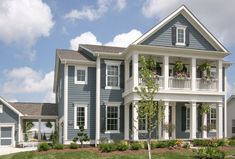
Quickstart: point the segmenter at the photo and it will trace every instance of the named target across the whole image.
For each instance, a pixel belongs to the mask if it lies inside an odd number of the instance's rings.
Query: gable
[[[177,16],[165,25],[159,30],[152,35],[140,44],[145,45],[151,45],[169,47],[182,47],[190,49],[205,50],[214,51],[216,50],[195,28],[182,14],[180,14]],[[186,46],[181,46],[173,45],[172,42],[172,27],[174,26],[178,26],[178,25],[182,26],[186,26],[188,30],[189,34],[189,44]]]

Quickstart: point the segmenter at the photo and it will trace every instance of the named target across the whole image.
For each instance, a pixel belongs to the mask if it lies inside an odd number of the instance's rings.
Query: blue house
[[[37,116],[30,111],[28,117],[21,105],[25,106],[28,103],[9,103],[0,97],[3,109],[1,115],[1,106],[0,109],[0,141],[6,145],[5,136],[5,132],[12,132],[11,137],[7,137],[13,142],[7,144],[20,143],[24,140],[22,120],[31,119],[40,119],[40,123],[44,120],[56,122],[59,130],[60,142],[65,144],[69,144],[79,131],[79,125],[83,124],[90,139],[89,144],[98,144],[101,139],[116,140],[140,140],[145,139],[147,126],[146,119],[138,119],[138,114],[135,106],[139,102],[140,98],[134,88],[142,84],[139,74],[140,63],[138,59],[142,56],[155,60],[158,64],[157,69],[158,79],[155,83],[159,85],[159,91],[154,100],[158,101],[162,100],[164,104],[164,119],[157,127],[153,134],[153,138],[166,140],[169,139],[185,139],[208,138],[214,137],[221,138],[226,137],[227,123],[226,111],[227,107],[226,102],[226,70],[230,64],[222,59],[231,53],[213,36],[185,6],[182,6],[175,11],[158,24],[145,33],[138,39],[126,48],[107,46],[80,44],[77,51],[62,49],[56,50],[55,72],[54,83],[54,91],[56,95],[56,104],[51,104],[35,103],[28,107],[29,110],[39,104],[41,109],[37,111]],[[184,67],[182,72],[173,69],[177,62],[182,63]],[[201,113],[201,109],[205,106],[209,106],[209,113]],[[172,125],[172,131],[165,130],[166,125]],[[46,112],[39,111],[45,108]],[[5,114],[12,117],[5,117]],[[208,69],[203,69],[206,65]]]

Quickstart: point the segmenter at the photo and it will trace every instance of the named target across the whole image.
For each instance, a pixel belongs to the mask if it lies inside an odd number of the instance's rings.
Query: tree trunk
[[[151,159],[151,133],[149,133],[148,136],[147,144],[148,148],[148,158]]]

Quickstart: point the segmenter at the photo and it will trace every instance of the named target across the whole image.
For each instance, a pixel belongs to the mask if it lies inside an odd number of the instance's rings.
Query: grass
[[[83,150],[85,151],[74,151],[70,152],[61,150],[63,151],[56,151],[40,152],[42,153],[36,152],[25,152],[8,155],[2,156],[0,156],[0,159],[95,159],[142,159],[146,159],[147,157],[147,153],[134,153],[128,154],[127,152],[109,153],[102,153],[89,151]],[[192,152],[188,151],[183,151],[179,150],[176,152],[162,152],[158,153],[157,151],[153,152],[153,154],[152,158],[155,159],[191,159],[192,157]],[[226,150],[226,154],[235,154],[235,150]]]

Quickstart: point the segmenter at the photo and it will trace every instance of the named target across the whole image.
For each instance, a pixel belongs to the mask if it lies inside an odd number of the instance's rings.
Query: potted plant
[[[186,70],[187,70],[185,65],[184,65],[182,61],[178,60],[179,61],[176,61],[174,66],[175,78],[178,79],[183,79],[187,78],[187,74]]]
[[[211,65],[207,62],[203,63],[203,64],[199,66],[200,71],[201,69],[202,75],[202,80],[206,82],[211,82],[213,79],[210,74],[211,70]]]

